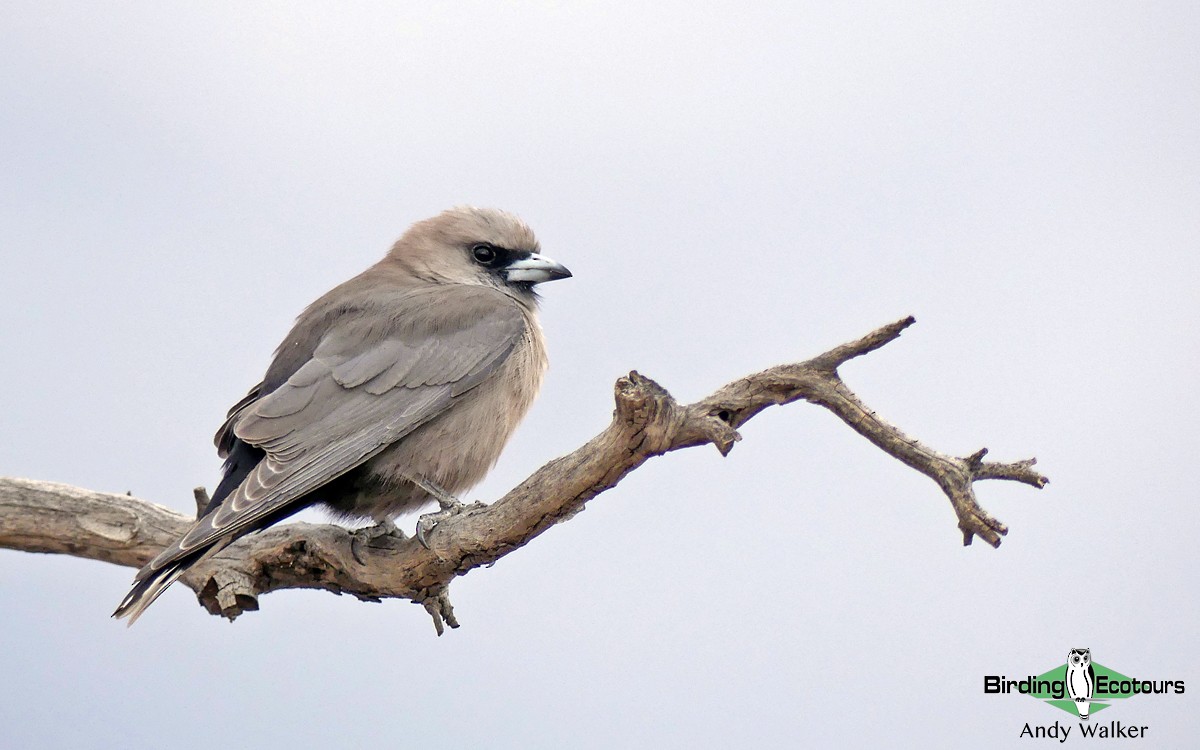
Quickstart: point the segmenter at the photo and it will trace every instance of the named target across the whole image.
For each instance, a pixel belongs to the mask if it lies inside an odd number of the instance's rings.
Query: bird
[[[303,311],[276,351],[262,380],[231,408],[213,439],[223,463],[221,480],[196,521],[182,535],[137,572],[130,591],[112,615],[131,624],[186,570],[239,538],[269,526],[309,506],[323,506],[339,519],[372,519],[384,533],[394,530],[393,519],[437,500],[447,514],[457,505],[456,495],[477,484],[492,467],[539,390],[548,361],[538,316],[537,284],[573,276],[567,268],[542,254],[534,232],[517,215],[494,209],[459,206],[412,225],[379,262],[320,297]],[[420,541],[438,519],[417,525]]]
[[[1095,683],[1095,673],[1091,662],[1090,649],[1072,649],[1069,653],[1065,673],[1068,692],[1075,704],[1077,712],[1081,720],[1088,721],[1090,713],[1090,701],[1092,697]]]

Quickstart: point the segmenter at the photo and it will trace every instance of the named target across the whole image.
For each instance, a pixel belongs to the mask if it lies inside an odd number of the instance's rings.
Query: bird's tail
[[[136,581],[132,589],[115,610],[112,616],[117,619],[128,618],[127,626],[131,626],[144,611],[148,607],[181,575],[190,562],[177,561],[153,573],[144,579]]]
[[[127,626],[131,626],[146,609],[174,582],[185,572],[194,566],[207,560],[226,548],[234,540],[231,535],[216,540],[201,550],[193,551],[186,556],[169,562],[159,569],[155,570],[151,569],[152,562],[140,570],[136,576],[133,587],[111,616],[118,619],[128,618]]]

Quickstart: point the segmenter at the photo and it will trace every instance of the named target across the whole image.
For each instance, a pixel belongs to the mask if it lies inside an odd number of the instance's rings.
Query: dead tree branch
[[[1042,488],[1049,480],[1033,469],[1034,459],[1008,463],[984,461],[986,448],[964,458],[947,455],[920,444],[875,414],[845,384],[837,371],[841,364],[890,343],[915,321],[909,317],[801,363],[775,367],[732,382],[701,401],[681,406],[657,383],[633,371],[615,384],[616,409],[611,425],[584,446],[544,466],[490,506],[476,503],[438,525],[429,536],[431,551],[405,536],[387,535],[370,540],[366,549],[352,547],[352,533],[340,526],[297,523],[274,527],[246,537],[188,571],[182,579],[210,612],[231,618],[257,608],[260,595],[287,588],[319,588],[369,601],[400,597],[424,605],[440,635],[444,625],[458,627],[448,596],[448,584],[457,576],[498,560],[579,511],[590,499],[611,488],[648,459],[674,450],[711,443],[725,456],[741,437],[738,428],[767,407],[804,400],[827,408],[880,449],[934,480],[952,503],[966,545],[976,536],[997,547],[1008,528],[977,505],[973,483],[983,479],[1004,479]],[[185,531],[193,518],[133,497],[93,492],[60,484],[18,479],[0,479],[0,547],[32,552],[61,553],[138,568]]]

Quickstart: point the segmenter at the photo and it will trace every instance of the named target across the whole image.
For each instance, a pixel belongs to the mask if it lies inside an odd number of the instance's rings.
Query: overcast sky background
[[[0,473],[125,492],[187,512],[193,486],[219,480],[211,438],[229,406],[257,381],[295,314],[324,291],[374,262],[410,223],[458,203],[503,207],[523,216],[575,278],[544,287],[543,319],[553,361],[541,397],[490,478],[468,497],[493,500],[547,460],[575,449],[609,422],[614,379],[634,367],[690,401],[745,373],[805,358],[911,313],[919,322],[895,343],[842,369],[849,384],[880,414],[937,449],[964,456],[986,445],[998,461],[1034,456],[1053,482],[1044,490],[993,482],[977,486],[983,505],[1012,528],[1002,547],[963,547],[951,507],[933,483],[880,452],[827,412],[803,403],[760,414],[728,459],[702,448],[655,458],[573,520],[450,589],[463,628],[437,639],[425,611],[404,601],[372,605],[319,592],[277,592],[233,625],[203,613],[188,590],[175,586],[130,630],[108,618],[134,571],[92,561],[0,551],[0,722],[6,747],[378,746],[567,748],[882,745],[1017,747],[1023,723],[1050,724],[1069,716],[1025,696],[983,696],[984,674],[1037,675],[1087,646],[1097,662],[1137,678],[1188,680],[1186,695],[1137,697],[1096,717],[1150,727],[1144,747],[1183,746],[1200,733],[1196,505],[1200,196],[1200,10],[1195,3],[566,3],[58,3],[39,0],[0,7]]]

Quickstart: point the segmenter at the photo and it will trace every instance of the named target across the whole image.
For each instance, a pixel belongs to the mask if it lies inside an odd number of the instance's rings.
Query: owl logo
[[[1066,668],[1066,680],[1068,693],[1074,701],[1077,712],[1081,720],[1088,721],[1090,710],[1090,700],[1093,694],[1095,682],[1095,673],[1091,663],[1090,649],[1072,649],[1069,653]]]

